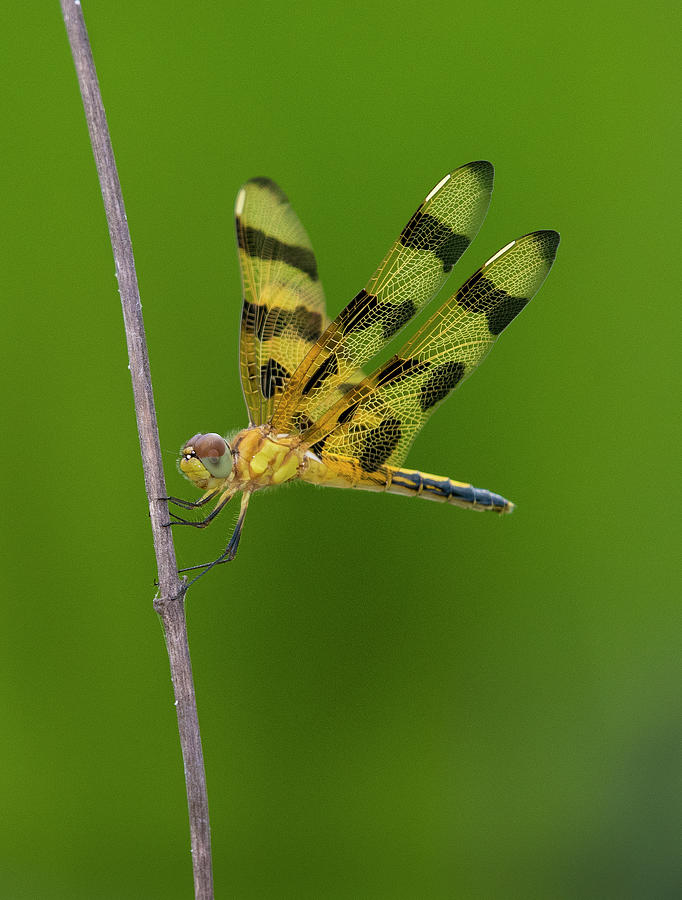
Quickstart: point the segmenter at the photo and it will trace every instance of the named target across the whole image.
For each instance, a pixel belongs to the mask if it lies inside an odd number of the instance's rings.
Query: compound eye
[[[227,448],[226,442],[220,435],[213,433],[195,435],[187,444],[192,446],[197,456],[203,459],[206,458],[216,460],[223,456]]]
[[[192,450],[196,444],[196,442],[205,436],[201,433],[197,433],[185,443],[184,447],[182,452],[184,453]]]
[[[197,457],[199,457],[204,465],[214,477],[223,478],[228,476],[232,469],[232,458],[228,444],[219,434],[213,433],[198,434],[187,444],[192,446]]]

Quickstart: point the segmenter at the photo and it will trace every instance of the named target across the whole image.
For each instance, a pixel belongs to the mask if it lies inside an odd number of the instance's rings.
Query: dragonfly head
[[[179,463],[179,467],[182,473],[204,491],[215,485],[214,481],[221,481],[227,478],[232,472],[232,456],[229,445],[225,439],[216,433],[199,434],[192,437],[182,448]]]

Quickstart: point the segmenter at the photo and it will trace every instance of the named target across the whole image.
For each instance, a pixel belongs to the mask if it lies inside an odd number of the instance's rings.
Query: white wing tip
[[[449,173],[434,187],[426,197],[424,201],[426,203],[449,181],[451,177],[451,173]]]
[[[489,259],[487,261],[483,267],[487,267],[513,246],[516,242],[515,239],[502,248]]]
[[[235,215],[240,216],[243,211],[246,196],[246,192],[244,188],[241,188],[237,196],[235,203]]]

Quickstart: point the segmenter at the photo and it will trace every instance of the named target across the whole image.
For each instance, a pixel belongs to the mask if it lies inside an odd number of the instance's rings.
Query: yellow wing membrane
[[[242,386],[251,424],[261,424],[270,418],[277,398],[295,371],[327,326],[323,289],[319,279],[316,261],[309,238],[283,191],[268,178],[253,178],[240,189],[235,206],[236,231],[243,289],[243,301],[240,340],[240,365]]]
[[[439,290],[455,264],[478,231],[488,209],[493,185],[493,167],[489,162],[479,161],[461,167],[444,178],[429,194],[411,218],[364,289],[358,293],[325,331],[297,369],[275,409],[272,424],[279,430],[304,429],[337,401],[339,395],[352,386],[356,369],[376,354]]]
[[[334,405],[321,419],[304,434],[304,440],[313,444],[313,450],[329,464],[331,456],[356,458],[364,472],[372,472],[385,464],[401,466],[415,437],[437,405],[473,371],[485,357],[500,334],[537,292],[550,270],[556,254],[560,236],[554,231],[537,231],[516,240],[494,256],[445,302],[399,352]]]
[[[361,368],[435,296],[482,224],[492,193],[493,167],[486,161],[467,164],[444,177],[423,200],[365,287],[329,324],[315,258],[308,236],[282,190],[268,178],[253,178],[239,190],[235,207],[237,240],[243,287],[240,351],[241,378],[250,424],[228,439],[215,432],[197,433],[182,447],[179,468],[204,494],[197,502],[168,498],[183,510],[197,510],[213,502],[213,510],[200,521],[172,513],[172,524],[205,528],[238,492],[241,496],[239,519],[229,542],[217,560],[181,571],[200,570],[200,575],[235,557],[251,493],[298,479],[323,486],[416,496],[473,510],[508,514],[515,505],[504,496],[466,482],[402,467],[415,437],[437,406],[476,369],[501,334],[539,289],[553,265],[559,242],[557,231],[533,231],[503,247],[442,304],[394,356],[366,378]]]

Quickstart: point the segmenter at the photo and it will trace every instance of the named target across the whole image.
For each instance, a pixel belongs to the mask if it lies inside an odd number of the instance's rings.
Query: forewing
[[[322,335],[291,379],[290,386],[276,407],[273,424],[283,431],[306,420],[314,420],[336,402],[338,395],[352,380],[352,373],[378,352],[439,290],[455,264],[478,231],[488,209],[493,183],[493,167],[489,162],[479,161],[461,167],[445,177],[429,194],[411,218],[364,289],[357,294]]]
[[[319,279],[315,257],[307,234],[281,188],[268,178],[256,178],[247,182],[239,191],[235,206],[236,230],[243,289],[243,302],[240,339],[240,366],[242,386],[251,424],[261,424],[269,419],[278,396],[327,325],[323,290]]]
[[[538,231],[518,239],[496,254],[447,300],[399,352],[332,407],[304,437],[318,453],[357,458],[365,471],[370,472],[386,463],[397,466],[402,464],[416,435],[437,405],[475,369],[485,357],[500,334],[537,292],[552,267],[560,237],[555,231]]]

